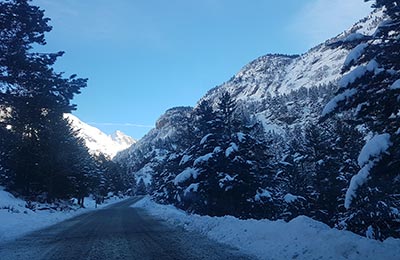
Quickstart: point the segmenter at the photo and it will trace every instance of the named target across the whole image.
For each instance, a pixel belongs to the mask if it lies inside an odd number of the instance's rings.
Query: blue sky
[[[176,106],[193,106],[210,89],[226,81],[251,60],[268,53],[300,54],[317,44],[343,31],[370,12],[369,4],[359,0],[286,0],[275,1],[255,0],[140,0],[33,0],[35,4],[46,10],[46,15],[52,19],[53,31],[46,35],[47,45],[38,49],[42,51],[57,51],[62,50],[67,53],[56,64],[57,71],[64,71],[67,75],[76,73],[81,77],[89,78],[88,87],[73,100],[78,106],[78,110],[73,113],[78,117],[108,133],[118,129],[136,138],[142,137],[154,124],[157,119],[166,109]]]

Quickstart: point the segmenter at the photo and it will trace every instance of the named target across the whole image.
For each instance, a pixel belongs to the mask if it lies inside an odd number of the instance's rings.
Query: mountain
[[[136,142],[136,140],[135,140],[131,137],[118,130],[117,130],[112,134],[110,135],[111,139],[122,147],[127,147],[123,149],[125,149],[127,148]]]
[[[136,142],[133,138],[125,134],[120,131],[117,131],[111,135],[107,135],[100,130],[83,122],[77,117],[71,114],[65,114],[65,116],[71,124],[73,128],[78,131],[78,136],[82,138],[89,150],[89,152],[95,155],[103,154],[107,157],[112,159],[117,153],[126,149]]]
[[[319,45],[300,55],[293,55],[269,54],[258,58],[242,68],[236,75],[226,82],[212,89],[199,101],[208,100],[215,105],[218,101],[221,93],[228,92],[237,103],[236,114],[250,114],[253,120],[259,122],[263,125],[266,132],[274,132],[278,134],[283,134],[286,127],[293,128],[297,125],[304,126],[309,121],[315,121],[319,118],[322,108],[337,89],[336,84],[341,76],[341,69],[350,50],[344,45],[333,46],[334,42],[349,41],[361,35],[372,35],[384,17],[382,10],[377,10],[355,24],[351,28]],[[187,131],[184,122],[188,121],[194,108],[186,107],[178,107],[170,109],[157,120],[156,127],[130,148],[117,156],[117,160],[122,161],[130,166],[132,172],[138,172],[144,164],[143,157],[148,161],[162,156],[165,148],[174,150],[180,139],[180,133]],[[311,96],[308,92],[309,88],[316,94]],[[299,96],[308,96],[299,98]]]
[[[220,216],[230,215],[241,218],[261,218],[290,220],[300,215],[305,215],[334,227],[349,230],[361,235],[383,240],[390,236],[400,237],[397,226],[400,221],[399,200],[394,198],[398,193],[398,189],[385,183],[397,182],[398,178],[383,180],[382,172],[376,172],[374,182],[368,176],[372,164],[364,165],[367,157],[375,164],[392,144],[387,133],[375,136],[370,127],[382,107],[383,101],[376,103],[366,123],[357,118],[374,100],[370,100],[370,88],[374,88],[379,95],[388,89],[397,91],[399,80],[386,57],[394,58],[398,48],[396,34],[387,33],[392,38],[388,45],[379,35],[380,31],[385,31],[388,23],[395,29],[398,23],[391,24],[384,11],[378,9],[346,31],[300,55],[268,54],[257,59],[245,66],[231,79],[207,92],[195,107],[178,107],[167,110],[158,120],[155,128],[130,148],[118,154],[116,160],[126,165],[134,177],[141,193],[147,189],[158,202],[172,204],[181,209],[201,215]],[[350,102],[356,90],[342,89],[349,84],[356,83],[368,73],[375,77],[376,85],[372,86],[367,79],[363,84],[363,102],[326,119],[321,113],[343,101]],[[364,63],[362,50],[375,44],[376,49],[385,48],[385,56],[379,56],[383,65],[387,65],[387,70],[382,69],[374,59]],[[392,95],[390,100],[384,104],[395,112],[387,114],[389,121],[378,121],[383,126],[391,125],[394,135],[399,133],[395,107],[399,98]],[[392,85],[382,90],[383,72],[387,73]],[[351,68],[355,61],[360,62],[358,67]],[[393,164],[394,171],[398,172],[397,164]],[[398,154],[397,148],[393,148],[393,154]]]
[[[325,85],[335,82],[341,77],[341,70],[349,51],[344,44],[332,49],[332,44],[339,41],[346,41],[361,35],[372,35],[383,18],[383,12],[378,10],[372,13],[367,17],[361,20],[350,28],[337,36],[311,49],[306,53],[299,55],[293,55],[269,54],[258,58],[242,68],[238,73],[227,82],[211,90],[205,95],[204,99],[216,99],[220,92],[226,91],[230,93],[234,99],[241,100],[259,100],[264,98],[268,95],[278,95],[287,94],[294,90],[302,88],[310,88],[314,86]]]
[[[128,166],[128,170],[133,173],[134,173],[138,183],[142,179],[150,186],[153,172],[150,161],[158,161],[165,156],[166,152],[175,148],[176,149],[175,145],[179,140],[179,135],[186,131],[186,126],[181,122],[187,122],[190,120],[190,116],[193,109],[192,107],[176,107],[168,110],[157,120],[155,128],[149,131],[145,136],[135,143],[129,148],[120,152],[116,155],[115,160]]]

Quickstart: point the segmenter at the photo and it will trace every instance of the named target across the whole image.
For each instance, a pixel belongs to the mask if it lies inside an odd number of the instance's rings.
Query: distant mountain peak
[[[133,138],[127,135],[121,131],[117,130],[112,134],[111,133],[110,138],[117,143],[121,145],[121,147],[126,147],[125,149],[130,147],[132,144],[136,143],[136,140]]]
[[[136,142],[136,140],[129,136],[118,130],[111,135],[106,134],[97,128],[85,123],[78,118],[74,115],[70,114],[65,114],[64,117],[68,119],[74,129],[78,131],[78,136],[84,140],[86,145],[89,150],[90,154],[98,155],[102,154],[112,159],[117,153],[126,149]]]

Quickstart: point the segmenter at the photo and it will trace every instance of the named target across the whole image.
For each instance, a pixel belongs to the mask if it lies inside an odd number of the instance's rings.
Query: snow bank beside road
[[[95,209],[95,201],[91,198],[85,198],[85,208],[80,208],[77,206],[67,211],[60,211],[52,209],[40,210],[33,211],[25,207],[26,201],[15,197],[11,194],[5,191],[3,187],[0,186],[0,242],[16,238],[25,234],[57,223],[67,219],[90,211]],[[98,209],[122,200],[116,197],[113,197],[104,203],[98,206]],[[40,204],[41,207],[49,207],[52,205]]]
[[[400,239],[391,239],[381,242],[361,237],[350,232],[333,229],[324,224],[303,216],[298,217],[287,223],[283,221],[255,220],[240,220],[231,216],[219,217],[214,217],[194,215],[189,215],[183,211],[177,209],[172,206],[160,205],[146,197],[132,206],[146,209],[152,215],[164,219],[170,224],[182,226],[187,230],[201,233],[216,241],[234,246],[247,254],[251,254],[261,259],[379,259],[398,259],[400,252]]]

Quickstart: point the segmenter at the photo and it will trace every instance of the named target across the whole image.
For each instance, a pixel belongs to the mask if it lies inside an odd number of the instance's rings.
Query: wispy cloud
[[[68,2],[49,0],[33,0],[33,4],[37,5],[43,9],[45,10],[45,15],[48,16],[47,10],[50,10],[53,15],[57,17],[56,18],[72,16],[75,17],[79,15],[79,13],[74,6],[74,2]]]
[[[310,47],[338,34],[347,29],[358,20],[366,16],[371,10],[371,2],[366,3],[361,0],[311,0],[299,11],[290,24],[288,30],[295,35],[306,42]]]
[[[34,4],[38,5],[45,10],[46,16],[51,17],[51,23],[54,27],[53,33],[58,35],[65,34],[74,39],[79,38],[80,41],[105,41],[110,42],[136,44],[140,46],[158,45],[157,43],[163,40],[163,35],[149,13],[142,13],[140,6],[136,1],[126,0],[113,1],[103,0],[90,1],[74,0],[65,1],[55,0],[34,0]]]
[[[91,125],[104,126],[122,126],[129,127],[146,128],[152,128],[155,126],[149,125],[140,124],[128,123],[104,123],[92,122],[87,123]]]

